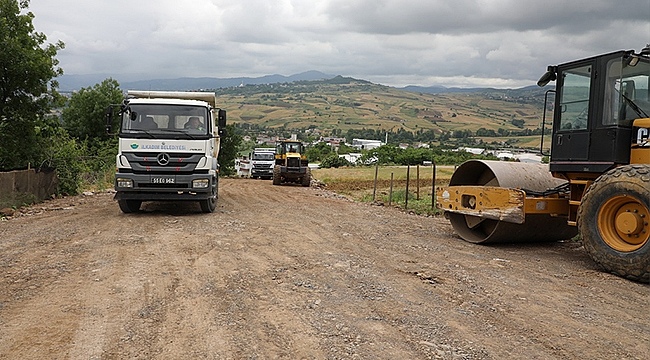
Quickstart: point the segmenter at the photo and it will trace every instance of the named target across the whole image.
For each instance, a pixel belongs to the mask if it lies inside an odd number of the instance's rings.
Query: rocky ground
[[[222,179],[217,212],[203,215],[197,203],[146,203],[142,214],[122,215],[109,192],[53,200],[22,210],[0,222],[0,359],[511,359],[650,359],[650,287],[601,272],[576,241],[526,245],[477,246],[460,241],[445,219],[410,215],[393,208],[356,203],[321,189],[271,185],[270,180]]]

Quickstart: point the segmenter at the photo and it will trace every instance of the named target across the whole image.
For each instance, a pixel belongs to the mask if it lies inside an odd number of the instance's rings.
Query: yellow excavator
[[[613,52],[549,67],[537,84],[542,87],[552,81],[556,82],[555,89],[546,91],[542,130],[546,127],[547,110],[553,113],[550,154],[543,153],[544,134],[540,151],[549,158],[549,165],[509,162],[471,160],[460,165],[452,175],[449,186],[437,190],[437,201],[457,234],[466,241],[479,244],[530,241],[553,241],[569,239],[579,234],[585,249],[591,258],[605,270],[636,281],[650,282],[650,92],[650,44],[638,53],[632,50]]]
[[[273,185],[279,185],[286,182],[291,182],[300,184],[305,187],[310,186],[311,176],[311,171],[308,165],[305,146],[298,140],[280,140],[276,142],[275,164],[273,170]]]

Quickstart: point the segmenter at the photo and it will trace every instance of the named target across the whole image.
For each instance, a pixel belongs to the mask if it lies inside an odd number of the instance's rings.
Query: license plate
[[[175,178],[171,177],[152,177],[151,179],[151,183],[156,184],[174,184],[175,182]]]

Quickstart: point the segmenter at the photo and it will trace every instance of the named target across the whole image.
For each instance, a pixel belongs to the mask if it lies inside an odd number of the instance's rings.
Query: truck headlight
[[[133,186],[133,181],[130,179],[122,178],[118,178],[116,179],[117,187],[124,188],[132,188]]]
[[[209,184],[209,179],[197,179],[192,181],[192,187],[195,188],[208,188]]]

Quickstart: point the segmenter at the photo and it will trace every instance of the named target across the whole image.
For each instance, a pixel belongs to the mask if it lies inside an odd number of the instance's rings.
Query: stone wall
[[[43,170],[37,171],[34,169],[20,170],[6,172],[0,172],[0,204],[5,203],[6,207],[14,199],[19,199],[27,195],[31,195],[38,201],[49,198],[56,193],[58,183],[58,179],[54,170]]]

